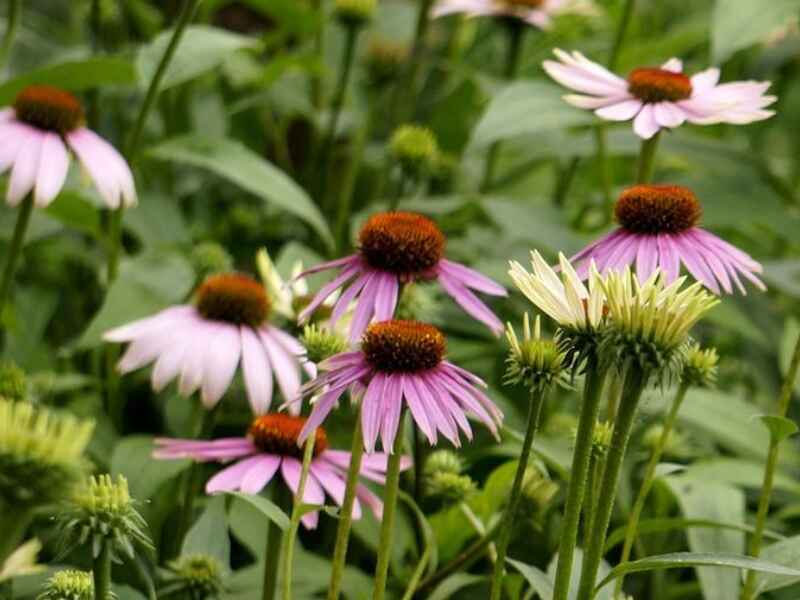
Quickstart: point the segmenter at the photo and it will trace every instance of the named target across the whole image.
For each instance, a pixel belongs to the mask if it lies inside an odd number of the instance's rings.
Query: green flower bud
[[[547,477],[537,468],[533,466],[529,466],[524,472],[521,491],[521,496],[527,507],[523,507],[524,514],[532,515],[536,521],[546,513],[559,489],[558,484],[554,482]]]
[[[540,317],[536,317],[533,336],[527,312],[524,317],[523,334],[523,339],[519,340],[511,324],[507,324],[506,336],[510,346],[509,354],[506,360],[507,366],[505,377],[505,383],[509,385],[524,384],[532,388],[543,388],[549,386],[555,382],[564,383],[563,377],[565,362],[565,357],[553,340],[541,338]]]
[[[198,280],[201,281],[210,275],[221,273],[225,273],[233,271],[233,260],[231,256],[224,247],[217,243],[212,241],[207,241],[195,245],[191,253],[191,262],[197,275]]]
[[[435,321],[439,311],[439,305],[435,298],[432,294],[429,287],[418,285],[414,283],[409,283],[404,286],[397,307],[395,319],[428,322]]]
[[[392,158],[398,162],[405,175],[416,179],[431,172],[435,165],[439,154],[438,144],[434,135],[430,129],[417,125],[407,124],[401,126],[394,131],[389,142],[389,148]]]
[[[334,10],[335,16],[343,26],[356,28],[363,26],[369,22],[373,17],[377,7],[377,0],[336,0]]]
[[[409,56],[408,47],[404,44],[384,39],[375,39],[371,41],[366,54],[366,66],[368,81],[375,87],[382,88],[394,81],[403,68]]]
[[[454,452],[449,450],[436,450],[427,457],[423,473],[425,477],[440,473],[460,474],[464,470],[464,465],[460,456]]]
[[[340,354],[348,349],[348,344],[347,340],[331,330],[315,324],[311,324],[304,327],[300,340],[306,350],[306,357],[308,361],[317,364],[337,354]]]
[[[134,545],[138,545],[146,549],[153,549],[152,544],[146,531],[148,526],[135,507],[135,500],[131,498],[126,478],[120,475],[115,482],[110,475],[101,475],[96,477],[92,476],[84,486],[74,495],[61,516],[62,542],[65,552],[79,545],[90,544],[93,556],[97,557],[106,542],[111,544],[112,556],[116,558],[123,557],[134,558]]]
[[[160,592],[165,595],[179,593],[187,594],[191,598],[196,598],[200,600],[210,597],[218,597],[224,588],[223,581],[223,567],[217,559],[211,556],[202,554],[192,554],[183,556],[167,564],[170,573],[165,577],[168,583]]]
[[[592,452],[595,457],[599,458],[605,455],[611,443],[614,427],[613,423],[604,421],[596,421],[592,434]]]
[[[63,570],[55,573],[46,583],[43,591],[37,598],[37,600],[94,600],[94,584],[92,574],[88,572],[76,570]]]
[[[0,398],[16,401],[24,400],[27,394],[27,380],[25,372],[21,369],[12,361],[5,361],[0,364]]]
[[[423,473],[424,490],[426,497],[445,506],[455,504],[465,500],[477,490],[475,482],[467,475],[461,475],[464,467],[462,459],[452,451],[446,450],[438,450],[431,453],[426,460]]]
[[[687,352],[682,375],[683,381],[692,386],[699,387],[713,387],[716,383],[719,357],[715,348],[702,349],[699,344],[692,344],[689,348]]]
[[[66,498],[84,475],[87,464],[82,456],[91,437],[94,427],[94,421],[79,419],[68,413],[38,407],[26,402],[16,402],[0,399],[0,500],[11,505],[24,505],[29,508],[48,504]]]

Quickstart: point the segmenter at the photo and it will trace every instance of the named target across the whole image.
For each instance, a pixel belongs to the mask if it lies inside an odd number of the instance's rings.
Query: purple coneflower
[[[434,326],[412,321],[393,320],[373,324],[366,330],[359,351],[344,352],[322,362],[318,367],[325,372],[304,386],[304,395],[321,393],[300,436],[301,441],[322,423],[346,389],[364,390],[361,412],[365,450],[370,453],[374,450],[379,434],[385,451],[391,452],[404,404],[408,407],[416,424],[432,446],[437,442],[438,432],[456,446],[460,445],[459,428],[470,440],[473,434],[466,414],[471,413],[487,426],[496,436],[503,414],[481,389],[487,386],[479,377],[445,360],[446,342],[442,333]]]
[[[721,288],[727,293],[733,293],[733,282],[742,294],[746,293],[739,276],[748,279],[760,289],[766,289],[763,283],[755,274],[762,271],[761,265],[739,249],[697,226],[702,214],[702,207],[693,192],[685,187],[674,185],[637,185],[624,191],[616,202],[615,215],[620,227],[575,255],[571,260],[576,266],[577,273],[584,279],[588,276],[590,261],[595,261],[598,271],[617,270],[635,263],[639,281],[646,281],[657,268],[661,268],[668,284],[676,279],[682,262],[692,276],[710,290],[718,294]]]
[[[67,175],[70,160],[67,148],[71,149],[89,174],[106,205],[111,208],[136,205],[137,200],[132,173],[125,160],[111,145],[85,126],[82,107],[74,96],[57,88],[43,85],[30,85],[19,93],[12,107],[0,110],[0,173],[12,169],[6,197],[7,204],[17,206],[27,194],[33,190],[35,205],[42,207],[48,206],[61,190]]]
[[[547,29],[551,27],[553,17],[566,12],[588,12],[591,8],[591,3],[577,0],[439,0],[432,9],[432,16],[436,18],[452,14],[461,13],[471,17],[484,16],[509,17],[518,19],[541,29]]]
[[[273,478],[279,469],[286,484],[295,495],[298,489],[302,469],[303,449],[298,444],[300,432],[306,422],[305,418],[276,413],[255,417],[245,437],[223,438],[209,441],[170,439],[155,439],[157,448],[153,454],[154,458],[165,459],[191,458],[199,462],[222,462],[235,461],[210,479],[205,487],[208,494],[237,490],[247,494],[258,494]],[[315,435],[314,452],[304,492],[303,503],[323,506],[326,492],[341,507],[345,493],[346,474],[351,459],[350,452],[330,450],[325,430],[317,427]],[[374,454],[363,458],[360,474],[366,479],[384,484],[387,461],[386,454]],[[363,484],[359,483],[356,490],[356,498],[352,516],[357,519],[361,516],[361,502],[365,503],[380,520],[382,513],[382,501]],[[316,528],[319,512],[311,512],[303,516],[302,521],[306,528]],[[408,469],[412,463],[405,456],[401,463],[401,469]]]
[[[213,408],[229,386],[241,360],[247,394],[254,413],[263,415],[268,409],[273,397],[273,374],[286,401],[296,398],[300,389],[300,357],[305,353],[302,345],[294,338],[268,323],[271,305],[262,285],[248,276],[240,274],[221,274],[209,276],[197,290],[195,304],[172,306],[155,315],[106,332],[103,339],[114,342],[132,342],[117,366],[123,375],[155,361],[151,379],[153,390],[160,391],[174,378],[179,377],[179,392],[187,397],[200,388],[204,407]],[[302,363],[312,378],[317,371],[310,363]]]
[[[372,215],[359,232],[359,251],[355,254],[318,265],[305,271],[301,276],[336,268],[339,272],[335,279],[324,286],[298,317],[302,323],[332,294],[340,288],[347,286],[334,306],[330,321],[332,327],[347,309],[350,302],[357,299],[350,331],[350,341],[358,340],[374,317],[376,321],[385,321],[393,317],[402,283],[420,280],[437,280],[447,293],[471,316],[486,325],[498,336],[503,329],[502,323],[471,290],[495,296],[506,296],[507,292],[502,286],[470,268],[443,258],[446,239],[433,221],[416,213],[398,211]]]
[[[634,132],[643,139],[650,139],[663,128],[675,128],[686,122],[703,125],[722,123],[745,124],[769,118],[775,113],[765,108],[775,102],[776,97],[764,95],[771,83],[750,81],[719,84],[720,69],[709,68],[690,77],[683,73],[683,62],[673,57],[660,67],[646,67],[634,69],[625,80],[602,66],[589,60],[579,52],[568,53],[556,48],[554,52],[559,61],[545,61],[543,67],[551,77],[564,86],[581,93],[564,97],[567,102],[580,108],[595,110],[595,114],[606,120],[619,121],[634,120]]]

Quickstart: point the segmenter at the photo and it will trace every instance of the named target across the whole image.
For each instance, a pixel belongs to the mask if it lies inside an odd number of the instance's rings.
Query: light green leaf
[[[475,575],[467,573],[457,573],[447,578],[438,585],[428,598],[428,600],[449,600],[456,597],[458,591],[485,581],[488,581],[489,577],[482,575]]]
[[[770,432],[771,437],[779,443],[798,432],[798,425],[793,421],[784,417],[773,415],[757,415],[756,417],[767,427]]]
[[[46,214],[68,227],[89,234],[96,238],[101,237],[101,225],[99,212],[95,206],[79,194],[69,191],[63,191],[45,210]]]
[[[800,7],[800,0],[770,0],[766,2],[752,2],[752,0],[716,0],[712,20],[712,55],[714,63],[719,64],[725,61],[735,52],[763,40],[771,33],[783,25],[787,25],[791,17],[795,16]]]
[[[282,530],[286,530],[290,525],[290,519],[274,502],[260,495],[253,495],[236,492],[227,492],[228,494],[249,504],[255,508],[268,519],[273,522]]]
[[[114,448],[111,460],[111,475],[123,475],[128,479],[131,495],[141,501],[145,501],[153,496],[164,483],[176,476],[192,464],[189,459],[173,460],[156,460],[152,458],[153,444],[152,436],[130,436],[121,440]]]
[[[574,553],[569,588],[567,594],[569,600],[577,600],[583,562],[583,552],[580,548],[576,548]],[[558,561],[558,556],[556,553],[551,560],[547,569],[547,576],[551,581],[555,581]],[[607,576],[611,569],[607,562],[603,559],[597,574],[596,581],[600,581]],[[596,593],[593,600],[612,600],[612,596],[613,590],[607,588]]]
[[[160,92],[190,80],[217,67],[232,53],[245,48],[257,46],[257,42],[251,38],[216,28],[202,25],[195,25],[187,28],[169,65],[160,86]],[[140,85],[146,87],[150,84],[160,61],[173,35],[173,31],[169,30],[161,33],[149,44],[141,49],[136,62],[140,77]]]
[[[508,86],[494,97],[472,133],[471,146],[474,151],[483,148],[496,141],[519,136],[593,123],[596,119],[591,112],[578,109],[567,104],[562,98],[564,91],[555,85],[543,82],[519,81]]]
[[[542,600],[551,600],[553,593],[553,583],[547,575],[535,566],[530,565],[508,558],[507,562],[516,568],[522,575]]]
[[[181,549],[181,554],[203,554],[212,556],[218,559],[224,567],[228,568],[230,561],[230,544],[225,507],[225,497],[221,495],[210,498],[203,512],[185,536]]]
[[[235,183],[246,190],[277,207],[295,215],[309,224],[321,235],[326,244],[332,247],[333,241],[331,233],[320,211],[302,188],[283,172],[239,142],[225,138],[213,138],[197,134],[179,137],[164,142],[149,151],[150,157],[205,168]]]
[[[796,345],[800,336],[800,321],[793,317],[789,317],[786,321],[781,339],[779,350],[779,363],[782,375],[785,379],[789,370]],[[795,382],[795,392],[800,392],[800,376]],[[786,280],[788,284],[788,277]]]
[[[800,577],[800,570],[794,569],[763,560],[735,554],[679,552],[654,556],[623,564],[616,567],[599,583],[596,589],[600,589],[621,575],[638,572],[668,569],[694,567],[707,567],[740,569],[793,577]],[[730,595],[727,600],[736,597]]]
[[[761,558],[771,562],[794,568],[800,567],[800,536],[795,536],[770,545],[762,551]],[[800,576],[788,576],[764,573],[758,575],[756,587],[759,594],[778,589],[800,582]]]
[[[715,481],[759,491],[763,483],[764,462],[720,457],[700,460],[688,465],[684,471],[685,476],[697,482]],[[779,471],[775,474],[774,485],[776,489],[800,496],[800,483],[793,477],[785,472]]]
[[[136,81],[136,72],[134,66],[126,59],[115,57],[105,57],[59,63],[28,72],[21,76],[10,80],[0,85],[0,105],[6,105],[12,102],[20,91],[31,84],[45,84],[71,91],[82,91],[103,86],[120,86],[133,85]]]

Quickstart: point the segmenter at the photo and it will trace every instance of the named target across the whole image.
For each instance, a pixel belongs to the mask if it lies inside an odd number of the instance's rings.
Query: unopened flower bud
[[[522,497],[532,509],[533,518],[538,518],[546,512],[559,489],[558,484],[554,482],[543,474],[539,469],[533,466],[529,466],[524,472],[521,491]]]
[[[444,505],[456,504],[466,499],[478,489],[475,483],[468,475],[461,475],[464,466],[460,457],[452,451],[446,450],[436,450],[426,459],[423,473],[424,491],[427,497]]]
[[[604,421],[596,421],[592,434],[592,454],[597,458],[604,456],[610,446],[614,428],[612,423]]]
[[[224,247],[217,243],[212,241],[198,243],[192,250],[191,255],[191,261],[199,281],[203,280],[210,275],[231,272],[233,269],[233,260],[231,256]]]
[[[308,361],[317,364],[335,355],[345,351],[348,347],[347,340],[329,329],[315,324],[311,324],[304,327],[303,333],[300,340],[306,350],[306,357]]]
[[[223,589],[223,567],[217,559],[211,556],[203,554],[189,554],[168,563],[169,574],[167,578],[168,583],[162,592],[168,594],[181,592],[192,598],[204,599],[210,597],[217,598]]]
[[[356,28],[363,26],[369,22],[373,17],[377,7],[377,0],[336,0],[335,4],[334,13],[336,17],[343,26]]]
[[[429,476],[438,473],[444,473],[461,474],[464,467],[463,461],[459,455],[452,451],[448,450],[436,450],[429,455],[425,462],[424,475]]]
[[[560,380],[563,374],[565,357],[553,340],[541,338],[540,319],[537,315],[532,335],[528,314],[524,315],[523,337],[520,341],[510,323],[507,325],[506,336],[510,346],[505,377],[505,383],[510,384],[523,384],[533,388],[546,387]]]
[[[21,369],[12,361],[5,361],[0,364],[0,398],[4,398],[13,401],[20,401],[25,399],[27,392],[27,380],[25,372]]]
[[[699,344],[692,344],[687,352],[682,375],[683,381],[692,386],[699,387],[713,387],[717,379],[717,366],[719,361],[719,357],[715,348],[702,349]]]
[[[389,143],[389,147],[392,158],[397,161],[406,176],[416,179],[431,172],[435,165],[439,154],[438,144],[434,135],[430,129],[419,125],[406,124],[397,128],[392,135]]]
[[[385,39],[373,39],[369,45],[366,56],[366,68],[369,81],[375,87],[382,88],[394,81],[405,65],[409,54],[407,45]]]
[[[46,583],[43,591],[37,598],[37,600],[94,600],[94,584],[92,574],[89,572],[69,569],[56,572],[53,576],[48,579]]]

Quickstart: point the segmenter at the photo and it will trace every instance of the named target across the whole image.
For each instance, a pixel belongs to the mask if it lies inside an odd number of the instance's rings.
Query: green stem
[[[655,165],[655,158],[661,134],[661,130],[654,135],[649,139],[642,141],[638,164],[637,179],[637,183],[642,184],[646,184],[651,183],[653,176]]]
[[[320,180],[319,189],[319,196],[323,202],[327,202],[327,181],[331,164],[331,155],[342,109],[346,100],[348,85],[353,68],[358,35],[361,29],[359,26],[347,25],[345,29],[346,34],[339,72],[339,77],[330,109],[330,117],[319,155]]]
[[[553,600],[568,600],[572,566],[577,539],[581,510],[585,493],[591,452],[593,434],[599,410],[606,370],[600,368],[596,363],[588,364],[576,439],[562,527],[554,589]]]
[[[324,64],[324,46],[325,26],[326,18],[324,13],[322,0],[313,0],[312,7],[317,16],[317,29],[314,38],[314,54],[320,65]],[[312,75],[310,89],[311,99],[311,103],[314,108],[318,110],[322,109],[324,102],[324,88],[322,76],[322,70]]]
[[[33,194],[29,194],[22,202],[19,211],[15,227],[7,254],[5,267],[0,285],[0,325],[2,322],[2,318],[12,285],[17,264],[20,258],[26,231],[28,227],[34,206]]]
[[[262,591],[262,600],[273,600],[276,598],[278,574],[281,552],[282,533],[280,529],[274,521],[270,519],[266,539],[265,556]],[[283,499],[286,493],[282,484],[278,486],[277,482],[273,484],[272,499],[280,508],[284,509],[288,507],[288,502]]]
[[[606,212],[610,217],[610,210],[613,205],[612,183],[608,165],[607,136],[607,129],[604,123],[595,127],[596,158],[599,168],[604,201],[605,205],[608,210]]]
[[[393,548],[393,536],[399,486],[400,472],[400,465],[404,440],[405,411],[402,411],[400,417],[395,439],[393,451],[388,460],[386,480],[384,490],[384,501],[383,519],[381,525],[377,563],[375,573],[375,585],[372,596],[373,600],[384,600],[386,593],[386,587],[388,578],[389,566]]]
[[[633,506],[627,522],[625,539],[621,558],[619,564],[625,563],[629,560],[632,548],[636,538],[640,518],[648,496],[655,481],[656,470],[677,418],[678,413],[689,388],[688,382],[683,381],[680,386],[673,400],[672,404],[663,424],[663,430],[651,455],[645,470],[642,484]],[[617,579],[615,597],[621,595],[624,578],[624,574]]]
[[[6,31],[0,46],[0,72],[5,67],[18,29],[22,7],[22,0],[9,0],[6,18],[7,24]]]
[[[364,452],[363,434],[361,420],[361,409],[359,408],[354,428],[351,446],[351,457],[347,475],[345,493],[341,509],[332,563],[332,570],[327,595],[327,600],[338,600],[340,593],[345,568],[347,551],[352,523],[352,516],[358,484],[358,478]]]
[[[501,529],[497,546],[497,559],[494,566],[490,598],[492,600],[500,600],[503,588],[503,577],[505,570],[505,562],[512,531],[515,527],[515,520],[518,510],[522,485],[530,457],[532,445],[538,425],[545,394],[544,387],[537,385],[532,388],[528,411],[526,432],[521,451],[507,506],[503,515]]]
[[[294,548],[303,512],[305,491],[312,459],[314,455],[314,447],[316,436],[316,429],[306,440],[301,472],[297,493],[294,500],[290,526],[286,533],[286,540],[284,546],[284,550],[282,586],[283,590],[282,600],[292,600],[292,587],[294,558]]]
[[[609,57],[608,66],[611,71],[615,70],[617,65],[622,46],[630,24],[635,6],[637,0],[626,0]]]
[[[487,532],[485,525],[466,502],[461,502],[459,507],[466,518],[475,531],[482,537],[486,536]],[[489,558],[493,564],[497,562],[497,550],[494,543],[490,543],[488,549]]]
[[[632,367],[627,371],[610,447],[607,455],[605,467],[598,497],[598,501],[589,545],[585,550],[580,581],[578,589],[577,600],[593,600],[596,580],[603,552],[607,530],[609,525],[615,500],[620,473],[637,410],[639,400],[648,380],[648,374],[638,368]]]
[[[100,554],[94,559],[92,568],[94,583],[95,598],[98,600],[109,600],[111,596],[111,543],[109,540],[103,540]]]
[[[337,205],[336,236],[339,257],[345,253],[349,246],[349,236],[348,225],[351,219],[352,202],[355,188],[361,166],[365,148],[370,134],[370,123],[371,119],[367,119],[359,131],[351,152],[349,167],[343,178]]]
[[[577,173],[581,158],[576,156],[571,158],[565,167],[558,166],[557,170],[558,175],[553,196],[553,202],[556,207],[563,207],[572,184]],[[556,160],[556,165],[560,164]]]
[[[771,436],[770,446],[764,473],[764,477],[759,502],[754,533],[749,546],[749,554],[754,557],[759,557],[763,541],[763,535],[770,506],[775,474],[778,465],[780,440],[777,436]],[[785,418],[794,391],[800,365],[800,336],[798,336],[791,361],[780,394],[777,415]],[[756,573],[749,571],[742,594],[742,600],[751,600],[757,596],[755,592]]]
[[[503,75],[506,81],[510,81],[516,78],[520,66],[524,35],[527,28],[522,22],[517,19],[506,19],[506,28],[508,39],[508,46],[505,67]],[[491,186],[494,178],[494,174],[501,146],[501,141],[496,141],[489,148],[485,165],[483,177],[480,188],[481,191],[487,191]]]
[[[594,520],[594,516],[597,497],[597,484],[602,466],[602,461],[596,452],[591,452],[585,497],[582,509],[583,513],[583,519],[584,547],[588,546],[589,541]]]

